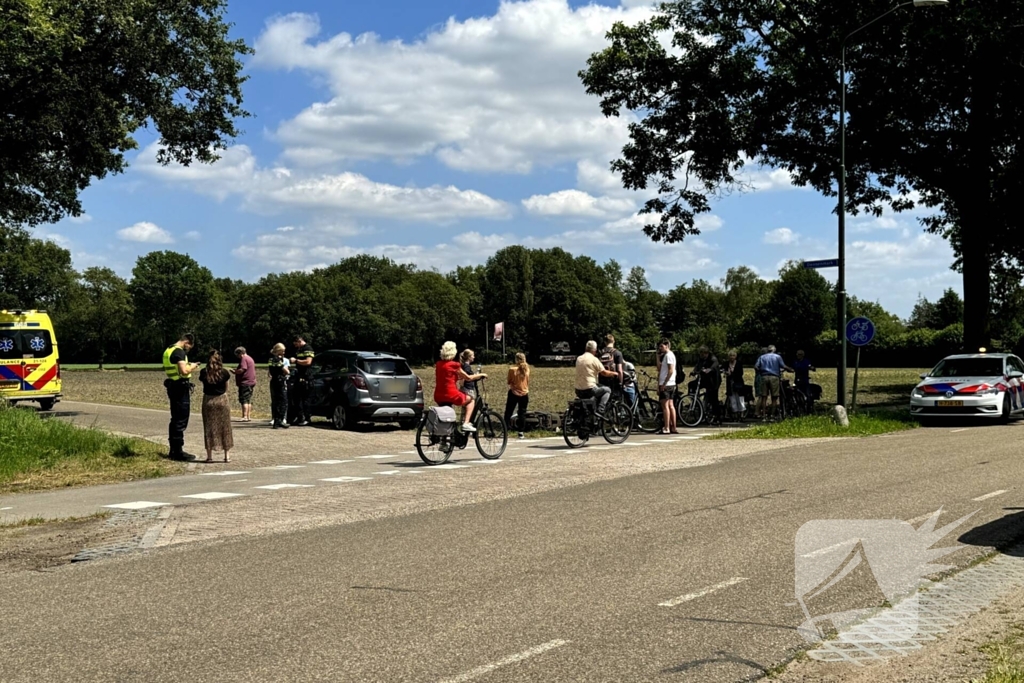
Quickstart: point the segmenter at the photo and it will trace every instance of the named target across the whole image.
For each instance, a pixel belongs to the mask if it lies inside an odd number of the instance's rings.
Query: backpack
[[[677,386],[684,386],[687,381],[687,373],[685,368],[682,364],[677,362],[676,371],[676,382]]]
[[[455,409],[448,406],[435,406],[430,409],[427,415],[426,426],[429,434],[433,436],[449,436],[454,432],[457,418]]]
[[[615,371],[614,357],[615,358],[614,350],[608,347],[605,347],[598,357],[606,370]]]
[[[628,386],[636,383],[637,375],[634,364],[625,360],[624,365],[624,384]]]

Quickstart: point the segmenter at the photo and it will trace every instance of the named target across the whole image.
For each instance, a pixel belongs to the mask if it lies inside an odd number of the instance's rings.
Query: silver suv
[[[328,418],[336,430],[344,429],[358,422],[397,422],[405,429],[415,428],[424,408],[423,385],[403,357],[385,352],[330,350],[316,354],[313,363],[313,384],[310,413]]]

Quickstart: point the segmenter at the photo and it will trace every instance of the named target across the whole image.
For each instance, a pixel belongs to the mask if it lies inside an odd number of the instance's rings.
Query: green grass
[[[762,424],[743,430],[721,434],[709,438],[724,439],[778,439],[801,438],[842,437],[861,437],[917,428],[917,424],[909,416],[897,411],[865,412],[850,416],[850,427],[843,428],[834,423],[830,415],[815,415],[789,419],[774,423]]]
[[[142,440],[116,436],[94,429],[83,429],[56,419],[43,418],[33,409],[13,408],[0,402],[0,493],[47,489],[152,478],[180,472],[182,467],[161,457],[163,449],[156,445]]]
[[[1019,624],[1013,627],[1010,632],[1003,640],[984,645],[979,649],[989,657],[989,668],[984,677],[975,680],[971,683],[1024,683],[1024,628]]]

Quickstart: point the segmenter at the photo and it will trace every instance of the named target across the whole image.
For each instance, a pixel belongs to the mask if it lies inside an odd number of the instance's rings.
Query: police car
[[[979,418],[1008,422],[1011,417],[1024,414],[1024,361],[1010,353],[985,353],[983,349],[981,353],[953,355],[944,358],[928,373],[921,375],[922,380],[912,391],[910,402],[911,415],[923,422],[942,417]]]

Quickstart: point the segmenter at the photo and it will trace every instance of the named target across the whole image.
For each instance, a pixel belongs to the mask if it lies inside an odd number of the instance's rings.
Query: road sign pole
[[[857,408],[857,399],[859,375],[859,369],[862,347],[858,345],[857,350],[855,366],[855,372],[853,382],[851,405],[851,412],[856,412]]]

